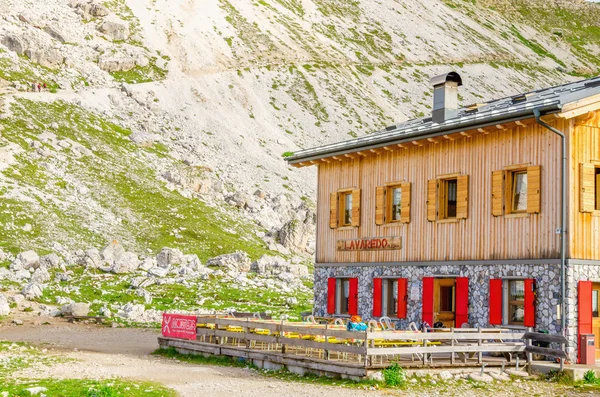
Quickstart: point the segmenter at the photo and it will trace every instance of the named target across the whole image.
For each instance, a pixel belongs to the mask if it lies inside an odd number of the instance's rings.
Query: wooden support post
[[[244,337],[246,349],[250,349],[250,339],[248,338],[249,328],[249,318],[247,318],[247,324],[244,328]]]
[[[283,331],[284,320],[282,318],[280,326],[280,333],[279,333],[281,341],[281,350],[282,354],[285,354],[286,352],[286,346],[284,342],[284,338]]]
[[[455,339],[451,339],[451,345],[453,349],[452,350],[450,358],[451,362],[451,364],[455,364],[455,355],[454,351],[455,343]],[[451,333],[454,334],[454,328],[451,328]]]
[[[526,355],[527,361],[530,365],[532,362],[532,354],[531,352],[527,352]],[[526,349],[532,346],[532,340],[528,338],[527,338],[525,342],[526,345]],[[529,332],[533,332],[533,328],[531,327],[530,327],[526,330]]]
[[[423,356],[423,364],[424,366],[427,362],[427,353],[424,352],[422,356]],[[423,339],[423,347],[426,347],[427,345],[427,340],[425,339]]]
[[[330,358],[330,353],[328,349],[326,348],[324,351],[324,358],[325,360],[329,360]],[[328,335],[325,335],[325,346],[327,347],[329,343],[328,339],[329,339]],[[325,331],[329,330],[328,329],[328,325],[330,324],[326,324],[325,327]]]
[[[478,326],[478,332],[479,336],[478,341],[478,345],[481,349],[482,343],[481,336],[481,327]],[[478,353],[478,363],[481,364],[482,362],[482,351],[480,350]]]
[[[561,357],[560,360],[560,371],[562,372],[564,369],[564,358]],[[564,343],[561,343],[561,350],[564,352],[566,352],[566,347]]]

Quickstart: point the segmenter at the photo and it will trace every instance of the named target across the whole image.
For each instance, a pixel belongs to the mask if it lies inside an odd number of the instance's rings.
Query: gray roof
[[[600,93],[600,76],[558,86],[537,90],[487,102],[483,104],[468,106],[458,110],[457,116],[440,123],[433,123],[431,117],[410,120],[406,122],[387,127],[383,130],[355,139],[299,151],[285,159],[291,163],[295,163],[363,150],[430,137],[498,124],[504,122],[520,120],[533,117],[533,109],[539,109],[542,114],[546,114],[559,112],[565,104],[571,103]]]

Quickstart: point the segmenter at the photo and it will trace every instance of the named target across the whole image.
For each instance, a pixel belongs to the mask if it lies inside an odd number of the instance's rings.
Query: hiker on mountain
[[[43,89],[46,91],[48,87],[47,86],[47,85],[44,81],[43,85]]]
[[[36,90],[36,84],[34,81],[32,84],[32,92],[35,92]]]
[[[41,92],[41,84],[38,82],[37,86],[38,92]]]

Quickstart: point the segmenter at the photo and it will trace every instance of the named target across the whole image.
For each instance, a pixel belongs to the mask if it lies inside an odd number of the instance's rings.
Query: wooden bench
[[[66,317],[69,323],[74,323],[75,320],[79,321],[80,320],[95,320],[96,324],[102,324],[106,318],[107,317],[101,316],[75,316],[71,315]]]

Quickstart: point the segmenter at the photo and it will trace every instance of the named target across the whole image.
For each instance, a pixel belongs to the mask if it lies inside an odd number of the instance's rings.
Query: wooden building
[[[317,229],[315,276],[315,314],[343,316],[356,313],[366,318],[391,317],[402,328],[411,322],[450,327],[472,326],[533,327],[568,336],[571,354],[576,355],[578,334],[594,332],[600,358],[600,316],[598,307],[600,284],[600,77],[531,92],[457,109],[457,94],[463,80],[456,72],[433,77],[434,100],[432,116],[399,124],[354,140],[301,151],[286,159],[293,167],[318,166]]]

